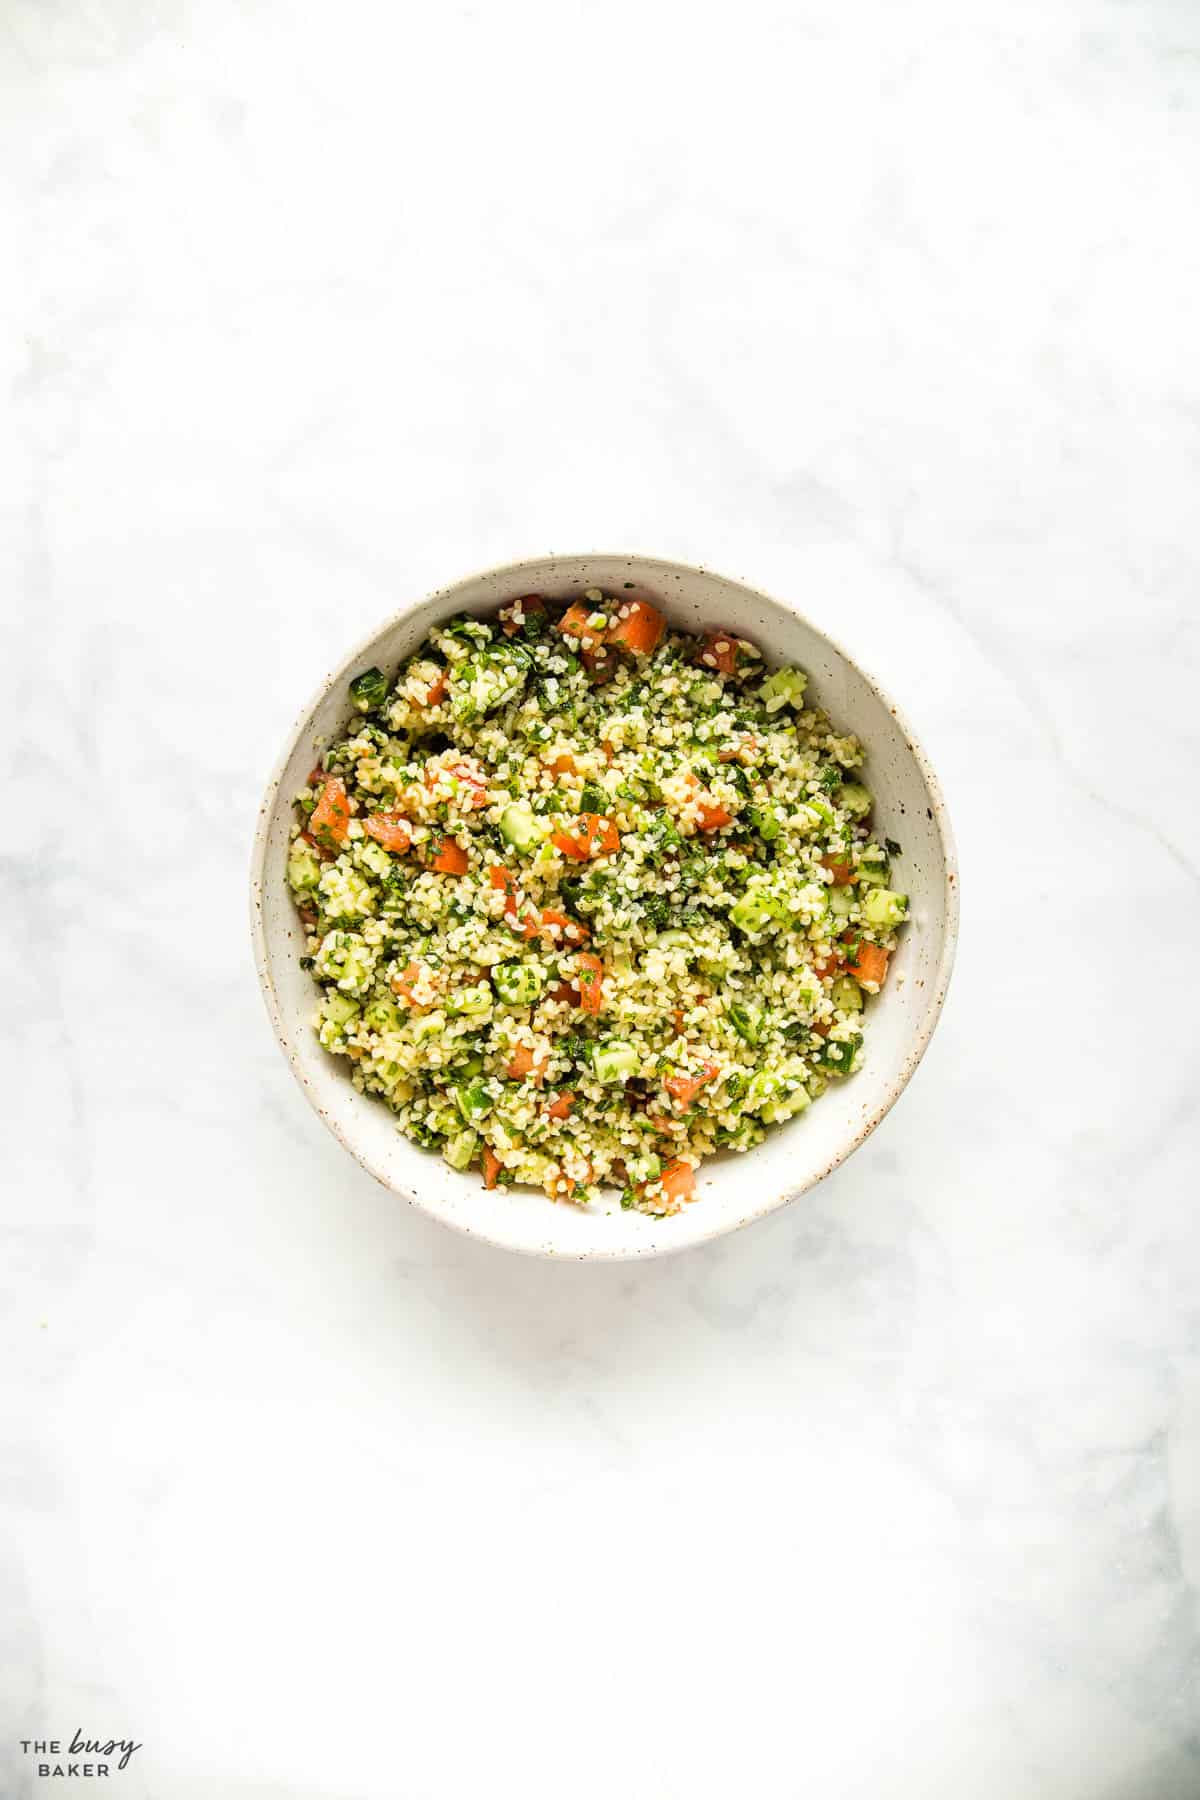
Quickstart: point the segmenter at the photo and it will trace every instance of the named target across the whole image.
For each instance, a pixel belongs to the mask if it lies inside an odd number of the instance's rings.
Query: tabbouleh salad
[[[806,699],[807,675],[796,667],[768,672],[755,645],[721,630],[699,637],[673,631],[648,599],[590,589],[567,607],[526,595],[489,621],[460,616],[439,627],[393,677],[370,667],[349,683],[356,722],[322,757],[298,800],[286,874],[308,937],[304,961],[323,990],[315,1025],[324,1048],[351,1061],[353,1084],[393,1110],[399,1130],[461,1171],[479,1165],[487,1188],[520,1183],[581,1205],[618,1186],[623,1205],[661,1216],[695,1197],[695,1168],[716,1150],[747,1150],[860,1065],[865,1010],[882,988],[908,901],[891,886],[889,861],[900,847],[874,837],[860,745]]]

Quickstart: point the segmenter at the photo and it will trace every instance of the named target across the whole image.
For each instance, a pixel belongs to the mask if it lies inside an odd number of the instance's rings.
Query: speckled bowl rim
[[[743,581],[702,566],[627,550],[618,552],[552,552],[485,567],[402,606],[357,643],[314,692],[293,725],[269,779],[257,817],[250,865],[250,917],[254,960],[263,999],[279,1045],[308,1102],[329,1131],[363,1169],[390,1192],[396,1193],[438,1222],[482,1243],[551,1261],[633,1261],[692,1249],[750,1225],[794,1201],[827,1177],[864,1143],[897,1102],[923,1057],[942,1012],[955,961],[959,920],[959,877],[955,841],[941,785],[931,763],[906,718],[879,681],[855,657],[797,607]],[[934,975],[934,993],[911,1047],[883,1097],[847,1137],[843,1146],[820,1169],[763,1201],[753,1201],[740,1213],[718,1217],[710,1230],[691,1234],[685,1243],[672,1243],[660,1236],[642,1246],[625,1244],[577,1250],[511,1242],[429,1208],[419,1193],[382,1175],[321,1105],[320,1098],[304,1074],[283,1018],[272,975],[263,912],[268,834],[284,774],[297,743],[327,695],[382,637],[421,607],[448,599],[470,585],[491,579],[512,578],[551,562],[622,561],[675,578],[704,577],[734,584],[755,599],[796,617],[863,681],[896,722],[925,785],[942,849],[944,927]]]

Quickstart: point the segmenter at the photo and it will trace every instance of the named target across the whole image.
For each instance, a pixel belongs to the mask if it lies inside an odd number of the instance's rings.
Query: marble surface
[[[0,862],[5,923],[0,1792],[17,1800],[44,1790],[21,1739],[133,1736],[142,1746],[109,1787],[133,1800],[531,1799],[1192,1800],[1200,1791],[1200,1228],[1197,1218],[1197,916],[1200,18],[1193,4],[752,1],[710,14],[656,0],[447,6],[8,0],[0,25],[4,582],[0,657],[9,825]],[[457,1240],[370,1183],[306,1109],[272,1041],[249,965],[245,873],[259,789],[299,703],[342,649],[408,596],[508,556],[598,545],[704,561],[788,596],[847,641],[904,701],[943,775],[963,855],[964,929],[948,1009],[922,1070],[868,1146],[802,1203],[734,1239],[647,1267],[546,1267]]]

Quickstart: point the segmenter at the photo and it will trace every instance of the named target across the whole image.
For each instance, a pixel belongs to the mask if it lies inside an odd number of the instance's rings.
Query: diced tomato
[[[537,909],[525,900],[518,909],[506,911],[505,918],[511,929],[519,933],[525,941],[531,941],[540,935],[542,928],[541,918]]]
[[[849,885],[855,881],[855,873],[852,865],[847,859],[831,855],[825,855],[819,859],[822,867],[829,872],[835,885]]]
[[[613,853],[619,850],[621,841],[618,829],[614,821],[606,815],[587,813],[580,816],[588,842],[588,856]]]
[[[582,1183],[561,1168],[557,1175],[549,1177],[546,1190],[550,1197],[556,1202],[560,1199],[572,1199]],[[591,1167],[586,1165],[582,1181],[591,1182],[593,1173]]]
[[[518,931],[527,941],[538,936],[541,928],[541,919],[536,909],[521,898],[515,878],[510,871],[494,864],[489,871],[489,880],[492,887],[505,893],[506,901],[504,912],[505,921],[514,931]]]
[[[350,809],[345,785],[339,777],[330,776],[325,779],[320,796],[309,821],[309,830],[318,843],[328,848],[338,848],[347,841]]]
[[[472,758],[462,758],[457,761],[439,766],[427,765],[425,771],[425,785],[434,791],[444,776],[451,778],[458,784],[457,801],[468,810],[477,810],[488,805],[488,780],[480,764]]]
[[[619,832],[614,821],[606,815],[591,813],[582,813],[570,829],[559,829],[552,833],[551,841],[561,853],[575,860],[587,860],[601,854],[608,854],[619,850],[621,841]]]
[[[700,664],[706,669],[728,676],[736,672],[739,651],[737,638],[729,632],[714,631],[705,634],[699,653]]]
[[[665,620],[661,612],[647,601],[638,599],[618,604],[616,619],[609,629],[606,641],[624,648],[638,655],[649,655],[657,647],[665,631]]]
[[[565,1119],[569,1116],[575,1103],[576,1096],[573,1092],[565,1091],[558,1094],[546,1110],[547,1117],[557,1121]]]
[[[695,1171],[691,1164],[678,1159],[665,1167],[659,1178],[664,1191],[671,1200],[677,1202],[686,1202],[692,1200],[695,1194]]]
[[[651,1189],[661,1188],[667,1199],[676,1204],[691,1201],[695,1196],[695,1173],[691,1164],[682,1160],[675,1160],[664,1167],[657,1181],[642,1183],[639,1191],[644,1194]]]
[[[832,1021],[827,1020],[815,1021],[811,1028],[814,1033],[824,1038],[828,1036],[832,1028]]]
[[[889,952],[882,947],[862,941],[845,959],[845,966],[863,985],[868,983],[882,987],[886,979],[889,962]]]
[[[430,683],[423,701],[417,702],[432,708],[439,705],[445,697],[448,690],[448,672],[442,668]]]
[[[539,1088],[544,1082],[547,1057],[544,1052],[536,1052],[525,1045],[518,1045],[514,1051],[506,1069],[507,1078],[518,1082],[531,1076]]]
[[[327,847],[317,841],[310,831],[302,830],[299,835],[301,839],[313,849],[321,860],[326,861],[332,860],[337,854],[336,849]]]
[[[432,838],[429,842],[429,866],[432,870],[458,876],[466,873],[468,866],[468,853],[451,837]]]
[[[558,630],[581,640],[586,637],[598,642],[603,635],[603,631],[595,629],[587,623],[593,612],[603,609],[594,607],[587,601],[580,600],[573,603],[563,614],[558,621]]]
[[[719,1075],[719,1065],[707,1061],[695,1075],[679,1075],[668,1077],[664,1083],[665,1090],[685,1109],[691,1105],[700,1089]]]
[[[514,609],[519,609],[523,616],[534,614],[544,614],[546,610],[544,599],[538,595],[526,595],[501,610],[500,616],[504,633],[510,637],[515,635],[522,628],[513,616]]]
[[[390,986],[393,993],[410,1005],[429,1004],[417,1001],[415,991],[418,985],[430,984],[434,978],[419,962],[411,959],[404,969],[391,977]]]
[[[697,807],[697,823],[702,832],[718,830],[730,824],[733,816],[722,804],[715,802],[700,802]]]
[[[556,774],[572,774],[577,772],[577,765],[572,753],[564,752],[555,756],[549,765],[552,772]]]
[[[494,1189],[498,1184],[498,1178],[502,1165],[500,1159],[492,1148],[485,1143],[482,1154],[484,1183],[485,1189]]]
[[[586,842],[574,832],[564,828],[552,832],[551,839],[553,846],[562,854],[576,860],[586,860],[588,855]]]
[[[583,1011],[597,1015],[603,1007],[603,964],[600,956],[582,951],[576,959],[577,978],[579,983],[579,1003]]]
[[[404,853],[410,848],[412,840],[412,829],[409,820],[397,810],[389,812],[368,814],[364,821],[364,831],[387,850],[396,853]]]
[[[573,987],[570,982],[561,982],[556,984],[548,990],[548,998],[554,1001],[571,1005],[577,1005],[581,1002],[579,990]]]
[[[588,928],[582,923],[555,909],[548,908],[541,911],[541,928],[559,948],[568,948],[586,941],[590,935]]]

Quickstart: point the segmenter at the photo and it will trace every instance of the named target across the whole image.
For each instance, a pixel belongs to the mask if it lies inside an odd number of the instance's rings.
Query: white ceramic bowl
[[[957,874],[950,826],[935,776],[897,708],[851,658],[791,608],[724,576],[643,555],[594,554],[532,559],[474,575],[398,612],[328,676],[294,728],[262,803],[253,853],[251,894],[254,953],[265,1000],[278,1040],[305,1095],[337,1139],[378,1181],[451,1226],[500,1246],[547,1256],[602,1260],[652,1255],[706,1241],[763,1216],[805,1192],[861,1145],[897,1099],[925,1050],[941,1010],[953,962],[957,925]],[[771,663],[797,663],[809,672],[812,691],[839,726],[863,739],[878,829],[903,845],[895,864],[896,885],[910,896],[910,916],[882,998],[870,1006],[864,1067],[849,1080],[834,1084],[804,1116],[770,1132],[764,1144],[744,1155],[724,1155],[700,1166],[696,1201],[672,1218],[658,1219],[621,1209],[617,1201],[586,1209],[553,1203],[536,1190],[484,1190],[477,1170],[461,1174],[401,1136],[385,1106],[354,1091],[346,1063],[321,1050],[312,1027],[318,992],[298,963],[305,945],[283,872],[293,801],[320,751],[348,719],[347,682],[372,663],[391,673],[437,622],[461,610],[485,616],[523,592],[565,597],[591,585],[618,592],[627,584],[662,605],[672,625],[692,631],[720,625],[757,643]]]

